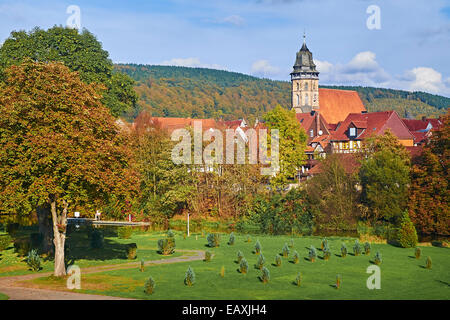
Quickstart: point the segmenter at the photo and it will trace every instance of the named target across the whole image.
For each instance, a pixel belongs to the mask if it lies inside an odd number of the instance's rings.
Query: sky
[[[67,25],[79,21],[81,26],[96,35],[113,62],[203,67],[229,70],[266,78],[289,81],[296,54],[303,42],[303,34],[319,71],[320,84],[373,86],[427,92],[450,97],[450,0],[210,0],[131,0],[127,1],[87,0],[58,1],[54,0],[0,0],[0,45],[15,30],[30,30],[36,26],[46,29],[56,25]],[[79,20],[73,18],[77,11],[67,10],[73,5],[79,8]]]

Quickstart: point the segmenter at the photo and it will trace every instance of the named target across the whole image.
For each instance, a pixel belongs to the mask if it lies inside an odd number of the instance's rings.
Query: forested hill
[[[137,110],[128,113],[128,118],[134,117],[141,109],[146,109],[156,116],[178,117],[235,119],[244,117],[250,120],[260,117],[278,104],[286,107],[290,107],[290,83],[286,81],[277,81],[259,78],[239,73],[213,69],[167,66],[158,66],[127,64],[117,64],[116,70],[127,74],[136,80],[136,90],[140,97]],[[450,98],[430,94],[423,92],[411,92],[398,90],[362,87],[322,86],[320,87],[354,90],[358,91],[364,103],[369,111],[396,110],[400,116],[408,116],[418,118],[422,116],[436,117],[444,113],[450,105]]]

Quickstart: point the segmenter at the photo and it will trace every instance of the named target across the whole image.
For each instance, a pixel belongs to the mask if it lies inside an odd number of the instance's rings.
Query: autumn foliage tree
[[[126,137],[121,133],[109,111],[102,103],[101,87],[95,84],[88,85],[81,81],[77,73],[71,71],[61,63],[40,63],[26,59],[20,66],[12,66],[6,70],[6,79],[0,86],[0,215],[9,221],[29,217],[40,206],[48,206],[51,210],[53,234],[53,241],[55,249],[54,266],[54,276],[62,276],[66,274],[64,260],[64,248],[66,235],[67,215],[70,209],[78,205],[100,201],[112,193],[125,197],[134,191],[135,185],[133,181],[134,173],[129,169],[130,151],[125,143]]]
[[[424,147],[422,155],[418,159],[417,163],[414,164],[411,171],[411,184],[408,209],[410,217],[419,232],[430,234],[439,234],[450,235],[450,202],[449,181],[448,166],[450,162],[450,113],[448,112],[444,119],[444,123],[441,129],[433,132],[430,145]]]

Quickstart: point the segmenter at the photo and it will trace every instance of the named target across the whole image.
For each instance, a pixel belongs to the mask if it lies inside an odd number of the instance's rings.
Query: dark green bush
[[[155,283],[154,279],[150,276],[148,280],[146,282],[144,288],[144,292],[147,294],[153,294],[155,286],[156,286]]]
[[[169,229],[167,233],[167,237],[170,238],[174,238],[175,236],[174,232],[173,231]]]
[[[270,279],[270,274],[269,270],[265,267],[262,267],[261,272],[262,270],[262,273],[260,277],[260,280],[264,283],[268,283]]]
[[[34,271],[39,271],[41,268],[41,260],[37,250],[33,249],[28,253],[27,260],[27,265]]]
[[[185,278],[184,281],[185,285],[190,286],[192,286],[195,282],[195,274],[193,269],[189,266],[185,274]]]
[[[400,226],[397,230],[397,240],[402,247],[407,248],[411,248],[416,247],[418,240],[417,234],[414,225],[410,219],[409,214],[405,213],[402,218],[401,223],[400,221]]]
[[[131,243],[126,245],[126,251],[127,259],[132,260],[136,259],[137,255],[137,244],[135,243]]]
[[[14,251],[20,256],[26,256],[29,252],[31,249],[31,244],[29,239],[25,238],[19,238],[14,240]]]
[[[207,235],[208,246],[211,247],[218,247],[220,244],[220,234],[216,233],[211,233]]]
[[[14,236],[17,232],[19,230],[20,226],[18,223],[8,223],[6,227],[6,231],[9,235]]]
[[[11,237],[7,234],[2,234],[4,235],[0,235],[0,252],[9,248],[13,241]]]
[[[96,229],[92,231],[91,236],[90,244],[91,248],[96,249],[98,249],[103,248],[104,244],[104,237],[103,232],[97,229]]]
[[[133,228],[129,226],[125,226],[127,227],[119,227],[117,232],[118,236],[118,238],[123,239],[130,239],[133,232]]]

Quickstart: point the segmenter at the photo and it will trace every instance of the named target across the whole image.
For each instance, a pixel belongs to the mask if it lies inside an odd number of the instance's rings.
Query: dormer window
[[[355,137],[356,135],[356,128],[352,127],[350,127],[349,130],[349,134],[351,137]]]
[[[310,132],[310,137],[314,137],[314,130],[311,129]]]

